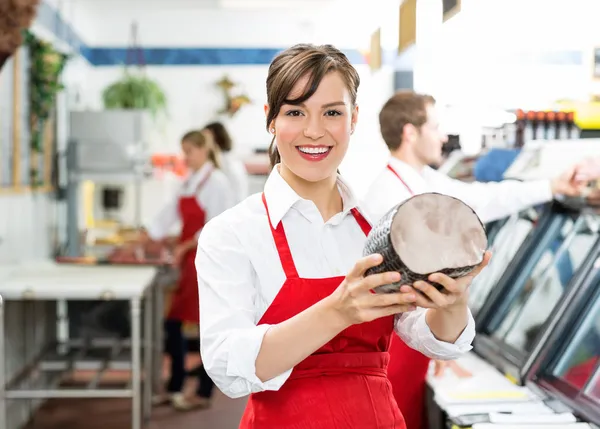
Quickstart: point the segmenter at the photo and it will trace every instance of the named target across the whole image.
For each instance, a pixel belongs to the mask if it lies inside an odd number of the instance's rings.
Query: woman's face
[[[290,170],[293,174],[306,181],[317,182],[334,176],[347,151],[350,137],[357,120],[358,108],[352,105],[350,94],[342,77],[336,71],[325,75],[314,95],[300,105],[283,105],[270,128],[275,130],[276,142],[281,158],[281,168]],[[302,94],[308,81],[307,77],[298,81],[287,98],[293,100]],[[268,113],[268,105],[264,108]]]
[[[201,168],[208,159],[208,149],[206,145],[203,147],[199,147],[192,142],[185,139],[182,143],[182,149],[184,156],[184,160],[188,168],[195,171]]]

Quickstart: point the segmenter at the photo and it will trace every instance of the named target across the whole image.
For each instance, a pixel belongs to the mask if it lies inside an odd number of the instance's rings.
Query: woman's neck
[[[291,170],[280,164],[279,172],[282,177],[294,190],[301,198],[313,201],[320,213],[325,223],[332,217],[343,210],[343,201],[337,186],[337,174],[318,182],[310,182],[303,179],[294,174]]]

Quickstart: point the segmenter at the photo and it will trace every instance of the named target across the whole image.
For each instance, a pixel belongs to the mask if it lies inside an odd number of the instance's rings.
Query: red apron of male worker
[[[409,347],[395,334],[390,345],[390,363],[388,369],[388,377],[391,382],[395,399],[404,417],[407,429],[424,429],[426,424],[425,412],[426,380],[430,359],[420,352]],[[389,164],[387,167],[400,181],[413,197],[414,193],[393,167]]]
[[[240,424],[242,429],[405,429],[404,421],[393,398],[390,383],[386,375],[386,369],[389,359],[388,349],[393,330],[394,317],[390,316],[370,322],[352,326],[342,332],[294,368],[290,377],[278,391],[268,391],[252,394]],[[328,296],[340,285],[344,277],[313,279],[300,278],[294,264],[282,222],[274,230],[270,222],[273,236],[286,278],[284,285],[258,324],[277,324],[290,318]],[[353,209],[352,214],[365,234],[369,233],[371,227],[357,210]],[[263,202],[268,213],[267,203],[263,194]]]
[[[180,266],[180,278],[178,283],[178,287],[172,297],[171,306],[167,319],[199,324],[199,301],[197,277],[195,265],[196,249],[195,247],[187,252],[183,257]],[[210,177],[210,171],[205,178],[201,181],[193,195],[180,197],[178,205],[182,226],[182,230],[179,239],[179,243],[182,243],[193,238],[204,226],[206,221],[206,212],[198,203],[196,196],[201,188]]]

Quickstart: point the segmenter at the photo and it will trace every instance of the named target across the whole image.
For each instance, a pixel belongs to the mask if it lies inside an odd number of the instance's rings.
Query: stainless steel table
[[[159,387],[162,352],[162,293],[155,283],[156,269],[152,267],[118,266],[92,266],[47,263],[16,268],[0,282],[0,369],[0,428],[7,428],[6,415],[6,400],[17,399],[82,398],[111,398],[124,397],[132,399],[132,429],[141,429],[143,418],[149,419],[151,411],[151,399],[153,387]],[[50,342],[33,362],[24,362],[23,371],[11,380],[5,380],[5,340],[3,308],[7,301],[48,300],[126,300],[130,303],[131,323],[131,339],[108,338],[104,339],[70,340],[65,343]],[[107,370],[122,370],[131,371],[130,383],[122,389],[99,387],[102,376]],[[61,378],[73,371],[79,369],[95,371],[95,375],[87,386],[74,388],[60,386]],[[54,382],[42,388],[30,388],[27,380],[45,373]],[[142,306],[146,307],[142,322]],[[141,388],[143,376],[146,381]],[[102,350],[104,355],[97,354]]]

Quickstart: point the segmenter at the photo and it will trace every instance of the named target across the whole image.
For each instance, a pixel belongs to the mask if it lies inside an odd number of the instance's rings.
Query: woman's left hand
[[[482,262],[472,271],[467,275],[457,279],[453,279],[446,275],[439,273],[434,273],[429,276],[429,280],[440,284],[444,288],[441,292],[428,282],[416,281],[412,286],[423,294],[417,294],[416,306],[425,308],[438,309],[450,309],[457,305],[466,305],[467,296],[466,292],[474,279],[489,263],[491,256],[491,252],[486,251]]]

